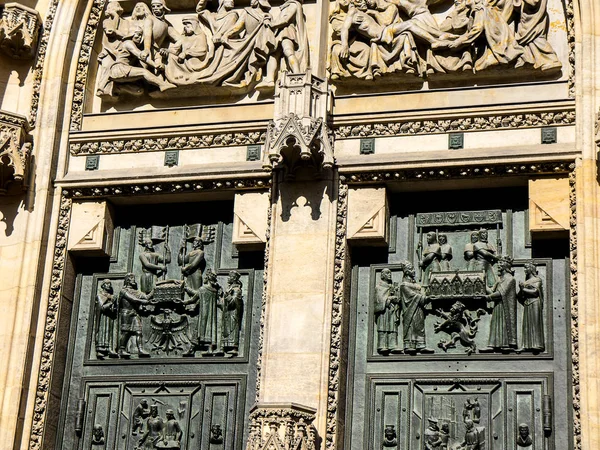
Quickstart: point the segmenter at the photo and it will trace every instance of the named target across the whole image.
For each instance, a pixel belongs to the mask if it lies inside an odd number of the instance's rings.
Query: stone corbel
[[[234,207],[234,218],[232,243],[240,250],[252,250],[263,247],[266,241],[266,237],[268,214],[268,209],[271,205],[268,191],[251,192],[238,192],[235,194]]]
[[[23,191],[27,186],[27,182],[32,143],[26,141],[29,128],[29,124],[25,118],[8,112],[0,111],[0,195],[5,195],[9,193],[18,193]]]
[[[275,95],[275,118],[270,123],[267,131],[263,163],[263,167],[267,170],[283,169],[287,178],[293,178],[296,170],[302,166],[311,166],[319,176],[323,170],[331,169],[334,165],[333,146],[333,136],[327,124],[327,116],[329,108],[329,92],[326,81],[315,76],[309,71],[301,74],[282,73],[278,82]]]
[[[548,232],[565,231],[570,229],[569,180],[565,177],[561,178],[551,178],[529,179],[529,227],[531,232],[535,233]]]
[[[350,187],[348,192],[347,235],[348,242],[357,245],[387,245],[389,242],[389,209],[385,187]]]
[[[312,423],[315,419],[316,409],[310,408],[292,403],[286,404],[277,404],[266,403],[255,405],[250,412],[250,431],[246,450],[318,450],[319,446],[316,430]]]
[[[72,206],[71,221],[67,245],[68,251],[87,256],[110,256],[112,248],[112,238],[114,229],[112,211],[109,204],[105,201],[74,201]]]
[[[18,3],[12,2],[4,5],[0,19],[0,48],[10,57],[16,59],[30,59],[34,57],[36,51],[41,21],[40,15],[35,9],[29,8]]]

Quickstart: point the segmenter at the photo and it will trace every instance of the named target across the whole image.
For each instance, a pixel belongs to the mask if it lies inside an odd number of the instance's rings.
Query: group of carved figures
[[[460,342],[469,354],[475,350],[475,336],[480,315],[491,312],[488,346],[478,352],[530,351],[535,353],[544,351],[545,347],[543,310],[544,300],[543,283],[533,262],[525,263],[525,280],[517,283],[514,274],[512,257],[497,257],[493,248],[487,241],[487,232],[483,230],[471,236],[478,236],[481,241],[468,244],[465,257],[471,269],[480,270],[485,283],[485,294],[472,298],[483,301],[481,307],[473,313],[467,309],[462,301],[455,301],[446,313],[443,308],[437,308],[433,313],[442,319],[434,325],[436,333],[442,331],[450,335],[449,339],[438,342],[438,347],[445,351]],[[411,263],[405,262],[399,265],[403,275],[402,282],[398,284],[392,281],[392,271],[387,268],[383,269],[375,286],[374,311],[377,334],[377,352],[383,355],[392,354],[434,353],[434,350],[426,347],[425,318],[433,303],[442,304],[447,298],[429,294],[427,286],[417,283],[415,269]],[[434,261],[439,266],[438,258],[429,258],[430,254],[441,255],[440,248],[445,247],[434,242],[435,234],[431,232],[428,236],[429,247],[424,251],[421,265],[426,280]],[[523,305],[521,348],[517,350],[517,301]],[[398,344],[398,332],[401,323],[403,331],[403,347]]]
[[[181,448],[182,428],[177,420],[173,409],[166,409],[165,414],[166,418],[160,417],[157,404],[148,405],[148,399],[141,399],[139,404],[135,408],[132,415],[132,424],[131,433],[133,436],[142,435],[134,449],[139,450],[170,449],[176,450]]]
[[[400,72],[422,76],[429,74],[470,71],[478,72],[494,67],[531,67],[545,72],[560,70],[561,64],[547,37],[549,22],[547,8],[548,0],[454,0],[454,6],[448,9],[446,19],[439,23],[429,9],[430,5],[441,6],[452,3],[447,0],[338,0],[330,17],[333,34],[330,65],[331,79],[354,77],[368,80],[387,73]]]
[[[287,70],[295,73],[304,72],[309,64],[308,38],[301,0],[287,0],[281,5],[279,14],[274,18],[270,12],[271,6],[268,0],[251,0],[250,6],[235,10],[234,0],[220,0],[216,11],[209,10],[209,0],[199,0],[195,14],[182,17],[182,30],[177,30],[165,16],[170,11],[163,0],[151,0],[151,8],[142,2],[136,4],[130,17],[123,18],[123,8],[117,0],[107,3],[103,25],[103,47],[99,57],[97,96],[116,96],[122,93],[139,95],[145,92],[144,87],[136,82],[143,79],[148,84],[163,91],[180,86],[198,85],[213,86],[228,86],[234,88],[273,88],[277,73],[284,63]]]
[[[192,250],[188,251],[186,238],[182,239],[178,256],[178,262],[183,280],[166,280],[167,266],[172,260],[167,238],[163,242],[163,252],[156,251],[154,241],[142,232],[140,236],[140,243],[143,249],[139,256],[142,267],[142,272],[139,289],[134,273],[129,273],[125,276],[121,290],[115,295],[111,280],[107,279],[102,282],[96,298],[96,324],[95,345],[97,357],[130,357],[132,347],[139,357],[151,356],[143,347],[144,340],[141,314],[154,313],[150,319],[152,333],[148,341],[153,345],[153,349],[168,353],[173,350],[182,350],[184,345],[188,346],[184,356],[194,356],[196,351],[203,351],[203,356],[237,356],[239,347],[242,315],[244,309],[241,276],[238,271],[230,271],[226,289],[221,287],[214,271],[205,268],[204,242],[201,236],[192,239]],[[194,337],[188,334],[189,316],[197,313],[197,329]],[[117,345],[113,342],[116,321],[118,325],[119,336]],[[187,314],[175,314],[172,307],[184,308]],[[217,310],[221,311],[219,322]]]

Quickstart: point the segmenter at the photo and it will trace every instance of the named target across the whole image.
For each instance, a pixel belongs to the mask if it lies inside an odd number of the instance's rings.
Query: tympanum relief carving
[[[391,73],[400,73],[415,77],[426,77],[437,74],[460,73],[478,73],[495,69],[528,69],[545,73],[560,72],[562,65],[548,38],[549,17],[548,12],[548,0],[534,0],[516,1],[458,0],[453,3],[446,0],[337,0],[330,17],[332,36],[330,60],[331,80],[354,78],[369,80]],[[434,13],[440,18],[440,11],[444,11],[445,18],[438,20]]]
[[[219,87],[225,92],[244,93],[256,88],[272,91],[279,71],[284,69],[293,73],[303,73],[309,66],[309,47],[302,0],[285,0],[274,14],[268,0],[252,0],[249,6],[237,9],[234,0],[220,0],[217,4],[208,0],[199,0],[194,13],[183,15],[181,11],[172,12],[163,0],[152,0],[150,6],[142,2],[137,2],[130,13],[126,14],[121,3],[114,1],[107,3],[102,24],[102,49],[98,57],[99,63],[96,91],[97,95],[106,98],[128,95],[138,96],[147,93],[154,97],[165,91],[182,91],[186,93],[214,93],[213,87]]]
[[[501,240],[502,214],[499,210],[416,214],[417,236],[416,257],[418,269],[408,261],[382,268],[372,289],[372,307],[374,320],[376,353],[382,356],[426,354],[463,351],[468,355],[475,353],[540,353],[545,352],[544,283],[535,260],[519,263],[523,275],[515,276],[515,263],[510,256],[502,255],[503,244]],[[464,250],[462,255],[457,251],[459,246]],[[490,242],[492,233],[495,237],[495,243]]]

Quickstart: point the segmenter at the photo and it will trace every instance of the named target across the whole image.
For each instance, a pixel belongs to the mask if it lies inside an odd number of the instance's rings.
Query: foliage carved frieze
[[[397,3],[377,0],[338,0],[330,16],[332,39],[330,55],[330,71],[332,80],[351,78],[369,80],[391,73],[400,73],[407,76],[427,78],[440,74],[478,74],[500,69],[505,71],[528,70],[540,73],[560,75],[562,64],[548,39],[549,16],[547,0],[531,2],[485,2],[481,0],[461,0],[456,2],[415,0]],[[433,13],[442,10],[446,20],[438,21]]]
[[[370,137],[403,136],[455,132],[529,128],[547,126],[555,126],[574,125],[576,112],[572,109],[560,111],[536,112],[524,114],[502,114],[447,118],[425,118],[418,120],[404,120],[357,124],[353,125],[339,125],[334,128],[335,139],[342,139]]]
[[[99,140],[71,142],[69,147],[72,155],[134,153],[143,152],[192,149],[231,146],[259,145],[265,142],[266,131],[240,131],[242,132],[226,133],[200,134],[185,136],[154,137],[130,139],[106,140]]]
[[[569,186],[570,222],[569,246],[570,256],[569,261],[571,309],[571,356],[572,366],[571,371],[572,377],[573,421],[574,421],[573,430],[574,450],[581,450],[582,446],[581,441],[581,415],[580,374],[579,329],[579,318],[578,277],[577,230],[577,208],[576,185],[576,178],[575,171],[569,172]]]

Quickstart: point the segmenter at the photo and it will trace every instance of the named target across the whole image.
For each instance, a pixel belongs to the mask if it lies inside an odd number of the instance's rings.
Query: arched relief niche
[[[296,0],[256,1],[212,0],[197,2],[193,0],[156,2],[116,1],[96,0],[92,6],[85,30],[78,68],[76,90],[85,91],[84,99],[76,94],[71,129],[80,129],[82,112],[93,113],[215,104],[245,104],[272,100],[279,70],[304,72],[316,58],[318,10],[315,1],[300,2]]]
[[[329,75],[339,94],[379,91],[404,91],[519,83],[569,81],[569,95],[572,96],[573,60],[574,47],[573,10],[570,0],[493,1],[469,0],[410,0],[398,2],[383,0],[337,0],[330,3],[330,30]]]

